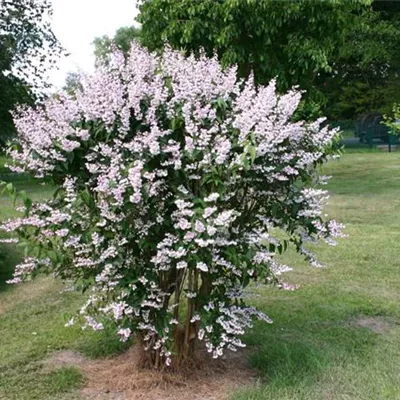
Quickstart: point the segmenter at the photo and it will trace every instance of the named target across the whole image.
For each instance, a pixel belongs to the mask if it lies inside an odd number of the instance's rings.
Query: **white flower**
[[[203,217],[207,219],[210,216],[216,211],[217,211],[217,207],[213,206],[215,207],[209,207],[205,208],[203,213]]]
[[[211,226],[207,226],[207,231],[208,235],[213,236],[217,231],[217,229],[215,227]]]
[[[149,280],[145,277],[143,276],[139,278],[138,281],[140,281],[144,286],[148,281]]]
[[[197,321],[200,321],[200,315],[196,314],[191,318],[190,322],[193,323]]]
[[[196,264],[196,268],[204,272],[208,272],[208,266],[203,262],[199,262]]]
[[[178,269],[182,269],[187,268],[187,264],[188,266],[187,262],[183,261],[181,261],[177,263],[176,268]]]
[[[181,218],[178,223],[178,227],[182,230],[187,230],[191,228],[191,224],[186,219],[182,218]]]
[[[118,332],[118,335],[120,335],[120,338],[122,342],[125,342],[130,338],[131,334],[131,330],[128,328],[124,329],[120,329]]]
[[[184,240],[189,241],[191,241],[195,236],[196,235],[192,232],[187,232],[184,237]]]
[[[201,221],[197,220],[195,224],[195,230],[200,233],[204,232],[205,231],[205,227],[203,223]]]
[[[88,140],[90,136],[89,131],[87,130],[81,129],[76,132],[76,136],[80,138],[84,141]]]
[[[68,235],[69,231],[68,229],[61,229],[59,230],[58,230],[55,232],[57,236],[62,237],[64,237]]]
[[[76,323],[75,322],[74,318],[72,318],[63,326],[68,327],[72,326]]]
[[[220,193],[213,193],[208,196],[209,197],[204,198],[204,201],[209,202],[214,202],[220,197],[219,194]]]

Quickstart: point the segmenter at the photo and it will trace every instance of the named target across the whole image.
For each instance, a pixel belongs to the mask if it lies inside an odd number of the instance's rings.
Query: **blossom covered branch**
[[[322,126],[323,119],[310,123],[292,121],[302,95],[295,89],[282,96],[277,94],[274,80],[267,87],[255,87],[252,78],[237,81],[235,67],[223,70],[216,58],[202,56],[198,59],[167,49],[162,56],[155,56],[133,42],[129,57],[115,51],[109,64],[99,66],[93,75],[84,77],[82,90],[73,98],[64,93],[35,108],[22,108],[14,115],[20,143],[9,152],[14,161],[11,169],[50,179],[61,188],[53,199],[44,203],[29,205],[25,217],[4,222],[2,229],[16,233],[29,244],[32,254],[17,268],[13,282],[18,282],[38,270],[52,271],[64,279],[74,279],[91,289],[90,297],[79,313],[84,325],[102,330],[104,319],[115,320],[121,340],[127,341],[134,332],[138,332],[155,365],[159,363],[170,365],[174,357],[189,357],[197,340],[204,342],[208,351],[217,359],[226,349],[234,350],[244,345],[239,338],[255,317],[271,323],[269,317],[244,303],[243,291],[250,282],[275,283],[290,289],[279,277],[290,268],[277,262],[276,254],[285,250],[289,241],[316,266],[318,262],[304,246],[305,242],[323,239],[330,243],[342,235],[340,224],[322,219],[322,209],[328,193],[318,188],[317,167],[328,159],[336,132]],[[277,229],[286,232],[286,241],[273,236]]]

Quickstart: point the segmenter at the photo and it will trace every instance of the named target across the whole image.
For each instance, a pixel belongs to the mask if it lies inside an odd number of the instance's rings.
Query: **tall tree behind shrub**
[[[279,90],[286,90],[294,85],[307,89],[312,87],[319,72],[332,72],[332,56],[343,43],[347,32],[355,21],[356,17],[371,1],[365,0],[337,0],[321,1],[305,0],[289,1],[255,0],[244,1],[232,0],[217,1],[201,0],[143,0],[139,8],[140,12],[138,19],[142,24],[142,43],[151,50],[162,48],[166,42],[174,48],[182,48],[190,52],[197,52],[203,47],[208,55],[212,55],[215,50],[223,66],[238,64],[239,76],[248,76],[250,71],[254,71],[256,82],[263,84],[276,77]]]
[[[140,42],[141,33],[141,29],[134,26],[128,27],[122,27],[118,29],[113,37],[105,36],[95,38],[93,42],[94,48],[94,54],[97,62],[104,61],[112,52],[114,47],[115,47],[127,54],[131,46],[132,41]]]
[[[396,1],[374,1],[371,7],[359,16],[361,23],[355,24],[347,34],[345,43],[338,50],[334,60],[333,74],[322,74],[319,84],[321,90],[327,98],[327,112],[332,118],[339,119],[353,118],[358,115],[369,112],[377,112],[383,114],[390,112],[393,103],[400,101],[400,81],[398,76],[400,72],[400,4]]]
[[[307,104],[302,107],[304,116],[306,111],[313,115],[318,107],[335,119],[351,118],[360,113],[371,111],[388,111],[400,95],[396,74],[400,69],[400,47],[399,4],[395,1],[343,0],[300,0],[290,1],[256,0],[243,1],[231,0],[212,1],[208,0],[142,0],[138,19],[142,24],[142,43],[152,50],[161,49],[166,42],[174,48],[181,48],[191,52],[204,48],[209,56],[215,50],[224,66],[239,64],[239,76],[247,76],[253,69],[257,83],[264,83],[277,76],[278,89],[284,91],[296,84],[306,91]]]
[[[61,46],[54,35],[50,25],[50,19],[52,12],[51,3],[47,0],[1,0],[0,5],[0,117],[0,149],[5,141],[15,132],[10,112],[18,103],[32,102],[35,98],[32,89],[39,89],[46,85],[43,75],[55,62],[58,56],[62,51]]]

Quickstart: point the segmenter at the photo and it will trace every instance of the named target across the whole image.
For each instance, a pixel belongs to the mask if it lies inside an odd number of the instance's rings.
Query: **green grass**
[[[16,186],[18,190],[25,190],[33,200],[38,201],[48,198],[53,193],[53,188],[39,184],[32,178],[22,174],[20,175],[14,174],[5,167],[7,160],[4,156],[0,156],[0,182],[11,182]],[[6,290],[8,286],[4,282],[11,277],[14,265],[19,261],[19,255],[14,246],[3,244],[0,243],[0,292]],[[0,220],[5,220],[12,217],[18,216],[19,214],[14,208],[9,196],[5,194],[0,195]],[[5,237],[4,233],[0,230],[0,238]]]
[[[349,128],[345,129],[342,129],[340,132],[341,136],[344,138],[354,138],[356,136],[354,128]]]
[[[62,284],[49,277],[39,279],[0,293],[0,399],[26,400],[35,399],[59,399],[65,392],[69,393],[82,384],[83,380],[82,376],[78,369],[73,367],[49,371],[40,361],[49,357],[56,351],[67,349],[78,351],[88,357],[102,357],[122,351],[124,347],[107,327],[105,331],[98,333],[90,331],[83,331],[76,327],[65,328],[64,325],[69,315],[75,312],[84,300],[79,294],[71,292],[65,292]]]
[[[258,371],[260,378],[259,384],[233,394],[232,400],[400,400],[400,212],[400,153],[360,152],[344,155],[340,161],[332,161],[323,172],[334,176],[328,187],[332,195],[327,211],[332,216],[345,224],[349,238],[341,240],[337,247],[320,246],[315,250],[327,268],[314,270],[290,251],[284,260],[297,268],[287,276],[288,280],[302,286],[295,292],[278,291],[272,288],[258,289],[253,302],[275,320],[273,325],[258,323],[245,337],[251,351],[250,363]],[[74,312],[84,300],[78,293],[62,292],[63,285],[49,277],[5,290],[0,283],[0,399],[79,399],[77,389],[85,383],[79,369],[71,367],[52,370],[43,367],[42,361],[58,350],[67,349],[77,350],[90,357],[99,357],[117,352],[123,349],[117,340],[106,331],[99,334],[63,326],[69,313]],[[0,263],[0,281],[7,277],[18,257],[13,246],[2,247],[0,251],[6,251],[7,260]],[[29,186],[34,196],[47,196],[42,187]],[[12,215],[10,209],[2,207],[6,200],[0,197],[2,218]]]
[[[5,167],[7,160],[4,156],[0,156],[0,181],[5,182],[11,182],[20,190],[25,190],[33,200],[38,201],[49,197],[53,192],[53,188],[42,184],[38,184],[36,180],[29,176],[24,174],[17,174],[13,173]],[[12,217],[19,215],[14,209],[12,204],[8,196],[4,195],[0,197],[0,220]]]
[[[326,269],[314,270],[306,266],[293,254],[287,254],[285,261],[297,266],[296,271],[287,276],[289,280],[301,284],[301,288],[294,292],[277,292],[271,289],[260,291],[254,302],[274,319],[275,323],[269,327],[259,323],[246,337],[253,353],[250,362],[260,373],[262,383],[256,388],[248,389],[232,397],[236,400],[272,400],[369,399],[373,400],[400,399],[400,232],[399,228],[400,222],[400,155],[383,153],[345,154],[340,161],[331,162],[324,172],[333,176],[329,188],[332,195],[328,210],[329,214],[345,224],[349,238],[341,240],[337,247],[320,246],[317,251],[318,257],[328,265]],[[365,320],[368,326],[362,326]]]
[[[64,325],[70,315],[75,313],[85,300],[80,294],[64,290],[65,288],[60,282],[49,277],[42,277],[23,285],[11,286],[4,283],[11,277],[14,266],[21,257],[14,245],[0,244],[0,400],[33,400],[74,399],[79,397],[76,391],[84,382],[83,377],[78,368],[66,367],[50,370],[41,362],[56,351],[66,349],[76,350],[88,357],[100,357],[119,352],[125,348],[115,335],[111,335],[109,326],[100,334],[89,331],[83,331],[77,327],[65,328]],[[19,190],[29,191],[32,198],[39,200],[50,196],[53,189],[35,184],[30,178],[17,180],[12,179]],[[0,199],[0,219],[4,219],[17,215],[12,206],[8,197],[4,194]]]

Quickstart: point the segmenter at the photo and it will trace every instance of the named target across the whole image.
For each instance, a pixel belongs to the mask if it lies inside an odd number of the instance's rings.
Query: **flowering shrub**
[[[274,81],[266,87],[254,87],[252,79],[237,81],[235,67],[223,71],[216,59],[185,57],[180,53],[168,49],[159,58],[133,43],[129,57],[115,51],[108,64],[98,67],[94,75],[85,77],[82,90],[73,98],[66,94],[50,99],[41,107],[20,109],[14,119],[19,133],[19,145],[10,151],[14,171],[32,173],[37,177],[49,179],[59,187],[52,200],[35,205],[25,197],[25,216],[5,222],[2,227],[5,231],[16,232],[26,245],[28,257],[17,267],[12,282],[17,283],[40,270],[54,273],[65,280],[74,280],[90,290],[90,295],[77,318],[94,329],[103,329],[104,319],[114,319],[120,339],[126,342],[135,331],[148,352],[148,359],[152,365],[171,364],[191,356],[196,342],[201,340],[215,359],[226,349],[234,350],[243,346],[240,337],[255,317],[271,323],[269,317],[244,303],[243,291],[250,282],[273,283],[288,289],[292,287],[280,280],[280,274],[291,269],[275,259],[291,243],[315,266],[319,265],[312,254],[303,247],[304,242],[321,238],[331,243],[340,233],[341,226],[333,221],[324,222],[321,213],[326,192],[315,188],[319,183],[315,168],[327,160],[335,132],[320,126],[322,119],[313,123],[291,122],[302,95],[295,90],[281,96],[276,93]],[[286,233],[286,240],[273,237],[278,229]]]

